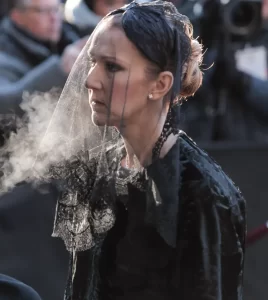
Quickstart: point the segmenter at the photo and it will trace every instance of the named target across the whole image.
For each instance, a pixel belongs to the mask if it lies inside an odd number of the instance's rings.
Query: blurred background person
[[[45,92],[54,87],[63,87],[74,62],[85,43],[86,39],[79,40],[79,36],[71,25],[63,24],[59,0],[17,0],[14,6],[11,10],[8,16],[4,18],[0,26],[0,112],[1,114],[19,110],[19,105],[22,99],[22,95],[24,91],[38,91]]]
[[[80,39],[75,27],[64,22],[62,18],[61,7],[59,0],[16,0],[10,9],[8,14],[2,21],[0,25],[0,117],[1,121],[0,130],[0,144],[2,145],[8,137],[10,132],[16,130],[16,120],[17,116],[22,116],[23,112],[20,107],[23,93],[26,91],[31,93],[36,91],[41,92],[47,92],[56,87],[61,89],[65,83],[73,64],[85,43],[87,38]]]
[[[267,0],[252,5],[261,5],[260,18],[255,13],[254,22],[258,22],[257,18],[261,19],[261,25],[250,33],[241,35],[230,33],[228,28],[223,23],[223,13],[226,8],[220,2],[207,0],[203,7],[203,13],[200,17],[194,14],[198,1],[187,1],[187,16],[196,18],[192,21],[199,32],[199,37],[207,50],[204,59],[203,68],[206,70],[202,86],[195,96],[182,104],[182,127],[191,137],[200,142],[216,142],[220,141],[237,142],[268,142],[268,87],[267,66],[268,32],[267,22],[268,18]],[[241,5],[242,1],[230,1],[230,4]],[[248,16],[239,11],[244,22]],[[253,10],[248,13],[251,18]],[[243,60],[244,69],[240,66]],[[186,5],[181,5],[182,11]],[[262,56],[262,62],[258,61]]]
[[[125,0],[67,0],[65,5],[64,14],[65,18],[68,23],[76,25],[80,29],[81,35],[90,34],[101,19],[103,17],[109,12],[118,8],[124,5],[129,1]]]

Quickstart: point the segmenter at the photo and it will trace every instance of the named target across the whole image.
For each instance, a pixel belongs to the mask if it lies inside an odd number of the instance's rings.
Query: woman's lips
[[[93,100],[91,101],[92,105],[104,105],[104,106],[106,105],[102,102],[98,100]]]
[[[106,108],[106,105],[104,103],[97,100],[92,100],[91,103],[92,109],[95,111],[99,111],[99,110],[101,111]]]

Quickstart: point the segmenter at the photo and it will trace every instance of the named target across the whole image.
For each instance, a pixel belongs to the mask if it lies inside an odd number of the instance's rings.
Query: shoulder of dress
[[[182,192],[187,191],[187,192],[204,201],[209,199],[219,204],[224,205],[229,207],[237,204],[238,202],[243,201],[243,197],[239,189],[230,178],[223,170],[219,164],[202,149],[189,137],[184,132],[180,132],[180,150],[181,172],[181,182]]]

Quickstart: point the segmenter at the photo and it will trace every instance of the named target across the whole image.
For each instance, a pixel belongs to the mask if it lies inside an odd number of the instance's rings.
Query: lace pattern
[[[87,161],[80,157],[77,157],[69,162],[53,167],[50,173],[53,178],[58,180],[58,185],[62,193],[61,197],[58,201],[53,233],[53,237],[61,237],[64,241],[68,251],[84,251],[94,246],[97,237],[108,231],[113,226],[115,219],[113,207],[113,198],[115,194],[112,189],[113,186],[112,179],[107,176],[96,178],[96,170],[97,164],[95,159]]]
[[[130,183],[140,190],[144,192],[147,188],[147,178],[145,171],[133,170],[129,170],[121,167],[119,171],[118,169],[118,173],[116,179],[116,192],[118,196],[123,195],[127,195],[128,193],[128,184]]]

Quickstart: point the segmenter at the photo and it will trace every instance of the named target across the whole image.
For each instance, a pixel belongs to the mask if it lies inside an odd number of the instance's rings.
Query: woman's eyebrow
[[[128,62],[124,60],[120,59],[117,57],[113,55],[105,54],[98,54],[94,52],[90,51],[88,51],[88,56],[92,58],[97,58],[101,60],[112,60],[112,61],[120,63],[129,65],[129,62]]]

